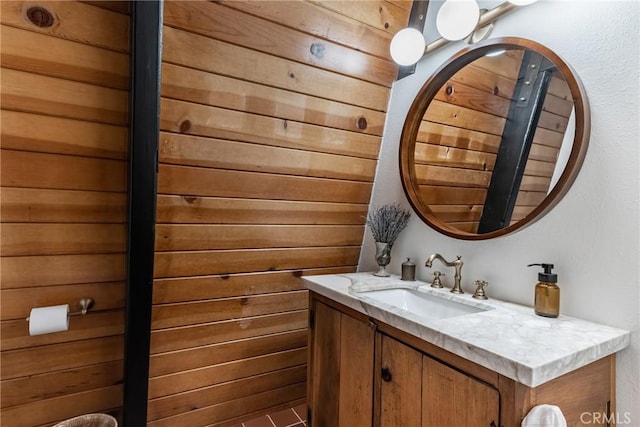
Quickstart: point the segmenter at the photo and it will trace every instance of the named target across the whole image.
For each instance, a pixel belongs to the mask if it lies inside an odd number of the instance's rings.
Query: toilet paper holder
[[[68,313],[68,316],[72,316],[83,315],[87,314],[87,312],[93,308],[95,302],[93,298],[87,297],[88,298],[83,298],[78,301],[77,306],[78,311]],[[26,321],[30,321],[30,317],[26,317]]]

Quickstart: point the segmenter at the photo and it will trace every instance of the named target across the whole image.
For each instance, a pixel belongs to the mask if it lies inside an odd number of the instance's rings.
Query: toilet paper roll
[[[37,308],[33,308],[30,313],[29,320],[29,335],[38,335],[63,331],[68,330],[69,324],[69,320],[68,316],[69,310],[69,304]]]

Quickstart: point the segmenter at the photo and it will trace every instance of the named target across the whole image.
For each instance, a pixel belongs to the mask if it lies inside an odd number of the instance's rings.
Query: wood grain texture
[[[37,5],[45,8],[55,16],[55,24],[49,27],[38,27],[25,18],[25,11],[34,4],[29,1],[0,1],[0,22],[9,26],[20,28],[48,35],[54,37],[94,46],[102,47],[121,52],[129,52],[129,17],[93,6],[85,3],[96,3],[107,4],[111,6],[128,6],[126,1],[82,2],[58,1],[48,0]],[[117,28],[121,31],[113,31]]]
[[[16,289],[1,289],[0,294],[0,320],[7,320],[25,319],[29,314],[31,308],[56,305],[67,304],[73,309],[80,299],[90,294],[94,299],[94,310],[98,311],[115,309],[124,307],[124,282],[114,282],[112,283],[93,283],[69,285],[63,285],[51,287],[28,287]],[[77,318],[82,324],[83,319]]]
[[[365,26],[349,17],[321,7],[309,2],[295,2],[283,3],[279,1],[239,2],[231,0],[223,0],[222,2],[225,6],[240,10],[255,16],[263,17],[271,21],[278,22],[285,26],[309,33],[321,38],[329,40],[384,58],[390,59],[388,47],[391,40],[392,34],[370,26]],[[408,12],[405,16],[408,22]]]
[[[406,11],[392,3],[380,0],[373,0],[371,7],[364,8],[356,2],[340,2],[329,0],[310,0],[314,3],[365,24],[389,33],[393,35],[401,29],[406,27]]]
[[[357,203],[368,203],[372,187],[372,183],[341,180],[282,175],[237,171],[230,171],[160,164],[158,180],[158,193],[163,194],[170,194],[186,196],[206,196],[252,198],[274,200],[288,200],[311,201]]]
[[[280,147],[354,156],[372,159],[377,159],[380,141],[379,137],[313,125],[218,108],[171,100],[162,98],[161,107],[163,112],[160,125],[162,130],[221,139],[226,139]]]
[[[387,336],[382,336],[382,345],[381,368],[390,371],[390,380],[381,382],[381,403],[380,426],[396,426],[417,427],[421,426],[421,400],[422,392],[420,379],[422,375],[422,355],[415,350]],[[381,375],[377,371],[374,375]]]
[[[303,365],[255,375],[210,386],[165,397],[154,399],[149,402],[148,413],[148,420],[152,421],[182,413],[191,411],[195,408],[203,408],[221,401],[228,401],[242,398],[290,385],[304,382],[307,368]]]
[[[156,354],[152,355],[150,359],[150,377],[156,377],[224,363],[243,358],[248,358],[305,347],[307,343],[307,328],[274,333],[261,336],[251,337],[211,344],[202,346]]]
[[[162,132],[160,139],[159,155],[161,162],[173,164],[209,167],[224,169],[274,173],[325,178],[345,179],[372,182],[375,174],[376,161],[372,159],[366,159],[292,149],[197,137]]]
[[[500,417],[500,396],[498,390],[447,366],[423,355],[422,378],[422,427],[439,427],[447,424],[474,427],[486,427],[493,424],[498,425]]]
[[[126,235],[126,193],[128,161],[129,55],[129,16],[77,1],[45,2],[5,1],[0,4],[0,47],[2,66],[0,133],[2,139],[0,209],[1,313],[0,323],[2,376],[0,387],[1,414],[0,423],[15,426],[48,426],[83,413],[100,412],[118,414],[122,403],[122,383],[124,316],[124,290]],[[67,304],[75,311],[77,300],[89,296],[96,300],[91,315],[71,318],[69,331],[30,337],[25,319],[33,307]],[[27,18],[35,6],[52,15],[51,25],[36,25]]]
[[[84,190],[118,192],[124,192],[126,187],[127,165],[126,161],[99,159],[84,157],[6,150],[2,150],[0,177],[3,186],[29,188],[71,190]]]
[[[243,419],[254,416],[261,413],[266,413],[271,407],[278,407],[289,402],[299,401],[304,398],[304,383],[299,383],[259,393],[242,398],[216,404],[178,415],[147,423],[148,426],[159,427],[172,427],[178,425],[206,425],[232,419],[236,422],[239,419]]]
[[[192,371],[187,371],[150,379],[149,386],[149,395],[151,399],[212,385],[218,384],[240,378],[256,375],[275,370],[296,366],[304,365],[306,358],[306,348],[300,348],[253,357],[240,359],[218,365],[212,365]]]
[[[316,225],[323,224],[350,225],[363,225],[367,209],[365,204],[334,203],[251,199],[203,197],[197,196],[159,195],[157,199],[157,223],[202,224],[208,223],[219,224],[300,224]]]
[[[3,187],[0,193],[0,222],[29,223],[124,223],[126,216],[126,194],[117,192],[105,192],[66,190]]]
[[[239,111],[318,125],[380,136],[382,135],[385,117],[383,112],[377,111],[304,94],[263,85],[173,64],[162,63],[162,97],[181,100]],[[358,120],[366,119],[366,127],[358,126]]]
[[[128,141],[127,128],[123,126],[117,126],[22,112],[3,110],[0,119],[0,135],[2,139],[2,148],[45,153],[62,154],[113,159],[126,159],[128,154]]]
[[[152,331],[151,340],[151,355],[160,353],[190,348],[253,337],[290,331],[306,328],[308,316],[307,309],[293,312],[222,321],[199,325],[174,328],[156,331]]]
[[[303,247],[338,246],[357,246],[361,244],[364,226],[342,226],[332,225],[310,226],[276,225],[192,225],[180,224],[178,225],[157,225],[156,230],[156,251],[207,250],[230,249],[286,248]]]
[[[108,88],[85,83],[66,80],[58,78],[41,76],[26,72],[2,68],[2,91],[0,98],[3,109],[22,111],[54,116],[78,119],[125,126],[128,122],[128,91]]]
[[[129,57],[127,53],[114,52],[109,50],[52,37],[46,35],[7,26],[1,26],[0,33],[3,40],[3,49],[0,55],[3,67],[21,70],[59,78],[119,89],[127,89],[129,85]]]
[[[380,111],[386,110],[389,89],[385,87],[289,60],[274,57],[269,54],[229,44],[195,34],[165,26],[163,33],[163,60],[169,63],[176,64],[224,75],[233,75],[238,78],[280,88],[322,97]],[[221,58],[216,61],[209,61],[211,57]],[[347,92],[342,89],[345,85],[351,89]]]
[[[165,2],[164,9],[160,157],[158,183],[150,396],[150,425],[230,425],[304,399],[305,378],[296,376],[306,368],[307,292],[299,279],[304,275],[354,271],[357,265],[390,87],[396,72],[386,53],[391,34],[324,5],[307,2]],[[409,17],[407,7],[379,1],[360,4],[358,15],[373,17],[381,6],[394,25]],[[277,377],[276,372],[297,373]]]
[[[253,49],[276,56],[368,81],[377,84],[387,86],[395,79],[397,67],[391,62],[336,43],[328,40],[323,40],[300,31],[293,30],[278,23],[259,18],[215,3],[199,1],[187,5],[181,2],[166,2],[164,9],[164,25],[180,28],[185,28],[195,33],[236,45]],[[384,5],[392,13],[384,13],[395,21],[393,11],[397,14],[400,22],[407,13],[391,5]],[[354,10],[365,11],[374,10],[370,7],[364,8],[357,5]],[[319,50],[313,50],[312,46]]]

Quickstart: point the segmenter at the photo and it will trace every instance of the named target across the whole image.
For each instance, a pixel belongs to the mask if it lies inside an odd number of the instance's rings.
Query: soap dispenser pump
[[[541,266],[544,271],[538,274],[539,283],[536,284],[535,293],[535,313],[541,316],[554,318],[559,316],[559,312],[560,290],[556,283],[557,283],[557,274],[551,273],[554,266],[553,264],[543,263],[538,263],[536,264],[529,264],[528,267],[535,266]]]

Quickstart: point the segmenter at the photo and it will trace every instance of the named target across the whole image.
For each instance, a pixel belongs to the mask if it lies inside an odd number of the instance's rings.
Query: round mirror
[[[519,38],[502,38],[485,41],[458,53],[446,63],[424,84],[411,106],[403,128],[400,144],[400,171],[404,190],[415,211],[429,226],[451,237],[470,240],[486,239],[505,235],[531,224],[550,210],[568,190],[575,179],[586,153],[590,130],[589,107],[583,86],[571,68],[551,50],[535,42]]]

